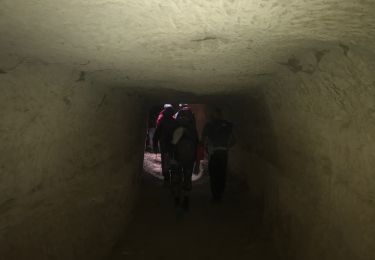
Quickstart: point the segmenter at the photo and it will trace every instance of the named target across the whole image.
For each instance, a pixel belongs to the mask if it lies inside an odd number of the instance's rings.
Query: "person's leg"
[[[188,165],[183,168],[183,187],[184,191],[188,194],[191,191],[192,187],[192,179],[193,165]]]
[[[218,166],[219,162],[218,161],[217,153],[215,152],[213,152],[210,157],[209,159],[209,163],[208,167],[210,179],[211,192],[212,192],[213,199],[217,199],[219,195],[218,186],[218,170],[219,172]]]
[[[183,169],[183,193],[184,197],[183,202],[183,206],[185,209],[189,209],[189,195],[192,188],[192,174],[194,165],[194,161],[193,163],[184,166]]]
[[[211,188],[213,199],[218,200],[220,200],[225,189],[226,184],[226,180],[227,158],[227,151],[215,151],[211,156],[209,162],[209,171]]]
[[[178,165],[176,165],[173,169],[171,175],[172,187],[172,191],[175,201],[175,206],[178,206],[180,202],[182,186],[182,167]]]
[[[152,151],[156,148],[154,147],[153,146],[153,139],[155,131],[155,128],[153,127],[149,129],[149,143],[151,151]]]
[[[169,161],[169,157],[168,153],[164,152],[161,152],[161,160],[162,174],[164,178],[165,183],[168,183],[170,180],[169,166],[168,159]]]
[[[226,184],[226,178],[228,155],[227,151],[219,151],[218,150],[216,160],[217,158],[217,191],[219,198],[221,198],[224,192]]]

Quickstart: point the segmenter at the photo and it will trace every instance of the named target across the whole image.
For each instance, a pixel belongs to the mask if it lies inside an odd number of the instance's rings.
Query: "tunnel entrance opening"
[[[268,238],[263,232],[263,228],[261,220],[262,213],[248,201],[247,191],[242,184],[242,179],[238,179],[236,174],[230,174],[228,180],[223,201],[214,201],[212,195],[212,188],[205,160],[202,164],[203,170],[197,175],[192,174],[193,188],[188,191],[189,205],[186,209],[183,204],[186,193],[182,193],[181,202],[176,204],[175,190],[169,186],[164,187],[160,153],[155,154],[153,145],[151,141],[155,132],[156,122],[160,112],[164,109],[164,104],[158,104],[149,108],[147,119],[147,133],[145,138],[143,167],[144,171],[141,176],[141,187],[137,204],[134,211],[134,216],[121,241],[117,246],[112,259],[123,259],[127,257],[133,259],[230,259],[234,257],[238,259],[276,259]],[[200,139],[206,122],[207,115],[211,116],[213,108],[211,103],[205,104],[189,104],[194,113],[197,131]],[[178,111],[178,105],[172,104]],[[215,103],[224,106],[220,101]],[[232,110],[226,109],[228,114]]]
[[[152,106],[149,109],[147,121],[147,130],[145,139],[145,143],[143,167],[144,172],[160,180],[165,180],[162,171],[162,150],[160,141],[154,141],[155,133],[160,124],[165,108],[172,109],[173,113],[173,118],[175,121],[178,116],[179,111],[186,107],[190,109],[194,116],[194,127],[197,132],[198,141],[201,140],[201,136],[206,119],[206,104],[183,104],[174,103],[170,104],[156,104]],[[200,147],[197,152],[192,175],[192,181],[194,182],[200,179],[207,170],[207,161],[204,155],[203,146],[198,146]]]

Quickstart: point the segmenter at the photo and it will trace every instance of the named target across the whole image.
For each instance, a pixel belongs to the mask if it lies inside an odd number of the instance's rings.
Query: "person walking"
[[[175,205],[178,209],[180,207],[185,210],[189,210],[189,194],[192,188],[192,177],[193,169],[196,158],[196,152],[198,141],[198,135],[194,116],[190,108],[186,107],[179,111],[176,120],[176,129],[174,130],[171,142],[173,146],[173,160],[171,164],[172,190],[175,201]]]
[[[213,201],[221,201],[225,188],[226,184],[227,172],[228,154],[229,148],[233,146],[235,142],[233,134],[233,124],[223,119],[222,111],[217,108],[212,112],[211,119],[204,127],[202,135],[202,139],[208,152],[208,170],[210,178],[210,184]]]
[[[159,146],[160,148],[161,158],[162,174],[164,178],[164,182],[167,186],[170,182],[170,171],[169,162],[172,152],[173,147],[172,147],[171,143],[173,131],[175,130],[176,126],[176,121],[174,117],[173,118],[174,113],[174,109],[170,104],[166,104],[163,109],[160,113],[157,119],[155,131],[153,137],[153,146],[154,152],[157,152]]]

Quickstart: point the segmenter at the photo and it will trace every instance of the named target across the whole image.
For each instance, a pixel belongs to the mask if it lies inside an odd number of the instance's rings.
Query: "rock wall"
[[[103,259],[108,254],[127,221],[132,207],[137,185],[136,174],[141,170],[144,138],[142,132],[146,123],[141,101],[138,97],[117,88],[103,88],[93,85],[84,72],[64,70],[62,66],[47,64],[26,62],[11,70],[0,73],[0,250],[1,259]]]
[[[240,141],[231,154],[232,171],[242,174],[247,179],[251,200],[263,210],[265,227],[274,235],[275,243],[284,259],[324,259],[369,260],[375,258],[375,174],[375,77],[373,73],[375,66],[373,53],[341,44],[321,51],[311,50],[291,58],[280,66],[284,67],[268,86],[257,88],[239,101],[228,105],[232,119],[235,123]]]

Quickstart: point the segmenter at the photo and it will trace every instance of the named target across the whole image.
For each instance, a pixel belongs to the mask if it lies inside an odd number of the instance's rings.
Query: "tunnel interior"
[[[260,0],[169,1],[97,0],[90,1],[2,0],[0,4],[0,149],[0,256],[6,260],[36,259],[144,259],[148,256],[158,259],[169,259],[173,256],[189,259],[233,258],[238,259],[330,259],[369,260],[375,258],[375,174],[375,59],[373,47],[375,42],[375,5],[373,1],[329,0],[304,1]],[[148,113],[155,104],[178,103],[182,101],[190,103],[222,108],[226,119],[233,122],[238,141],[230,151],[228,171],[233,178],[228,193],[229,202],[215,208],[206,203],[207,186],[198,184],[193,192],[192,213],[181,222],[172,221],[164,191],[143,174],[144,147]],[[152,243],[143,237],[148,235],[162,248],[162,239],[168,239],[174,246],[172,251],[152,251]],[[196,241],[194,254],[181,244],[192,240]],[[159,225],[151,226],[149,219],[154,214],[158,216]],[[186,236],[177,238],[179,227]],[[163,228],[159,233],[151,231],[157,228]]]

